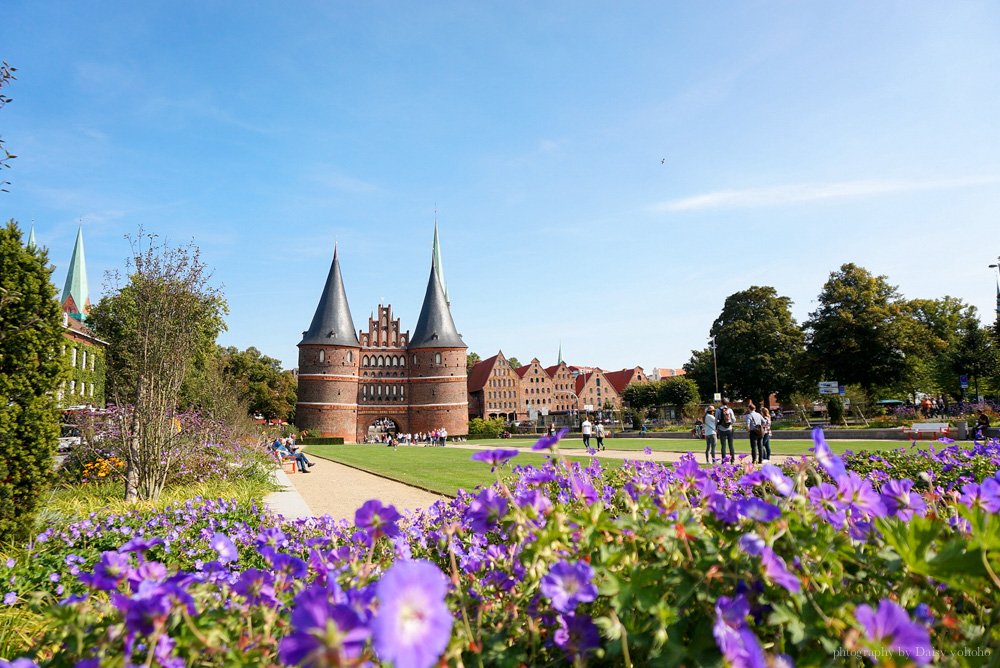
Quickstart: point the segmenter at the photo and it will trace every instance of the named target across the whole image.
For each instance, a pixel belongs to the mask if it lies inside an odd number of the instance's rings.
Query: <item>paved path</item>
[[[597,452],[594,456],[600,459],[619,460],[627,459],[641,461],[674,462],[680,461],[686,453],[671,451],[655,451],[647,455],[641,450],[616,450],[610,448]],[[449,443],[447,448],[474,450],[486,450],[492,448],[482,445],[475,445],[464,443]],[[586,451],[578,449],[564,449],[560,452],[566,456],[586,456]],[[780,455],[774,454],[771,463],[780,464],[787,458],[797,458],[799,455]],[[698,463],[704,463],[704,445],[700,449],[692,448],[691,452],[695,454]],[[514,448],[530,452],[530,446]],[[749,453],[741,453],[737,448],[736,455],[746,454],[749,459]],[[502,448],[507,446],[501,445],[493,447]],[[719,449],[717,445],[717,454]]]

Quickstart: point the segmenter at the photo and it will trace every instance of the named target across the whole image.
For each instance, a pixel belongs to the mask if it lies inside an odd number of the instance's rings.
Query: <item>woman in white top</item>
[[[716,429],[716,421],[714,407],[710,406],[706,409],[704,420],[704,434],[706,441],[706,462],[710,464],[715,463]]]
[[[762,429],[761,454],[762,461],[769,462],[771,455],[771,451],[770,444],[772,419],[769,411],[766,407],[762,407],[760,412],[763,420]]]

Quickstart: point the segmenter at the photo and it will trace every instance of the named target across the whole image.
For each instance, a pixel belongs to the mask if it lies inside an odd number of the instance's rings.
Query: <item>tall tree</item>
[[[701,397],[712,397],[716,391],[715,375],[715,366],[711,347],[692,352],[690,360],[683,365],[685,376],[695,382]]]
[[[678,415],[692,415],[700,400],[697,383],[685,376],[675,376],[658,381],[656,391],[658,403],[675,407]]]
[[[28,538],[33,528],[32,519],[38,506],[39,498],[51,477],[52,461],[59,433],[59,414],[56,396],[59,385],[67,371],[60,350],[63,342],[60,312],[46,252],[42,249],[25,247],[19,227],[11,220],[0,232],[0,440],[3,444],[3,455],[0,459],[0,542],[21,541]]]
[[[797,380],[796,369],[804,347],[804,334],[791,315],[791,299],[778,295],[774,288],[767,286],[754,286],[727,297],[720,315],[713,323],[710,334],[715,337],[719,379],[731,397],[765,401],[772,393],[786,397],[794,390]]]
[[[118,407],[129,409],[121,412],[120,449],[126,460],[126,500],[158,498],[178,454],[176,413],[184,379],[199,350],[211,345],[225,326],[222,319],[227,308],[220,292],[211,286],[208,268],[201,262],[199,250],[192,245],[173,248],[141,232],[130,240],[132,248],[131,269],[128,283],[116,290],[109,286],[108,293],[91,311],[90,322],[97,335],[109,342],[107,357],[108,395]]]
[[[898,388],[912,396],[919,392],[935,393],[946,392],[960,396],[958,375],[952,367],[952,354],[965,332],[974,326],[978,327],[977,309],[958,298],[947,296],[939,299],[913,299],[902,303],[904,314],[910,319],[907,337],[912,354],[907,355],[907,372],[904,380],[905,386]]]
[[[280,360],[265,355],[253,346],[242,352],[233,346],[221,350],[224,373],[229,381],[241,388],[251,414],[261,416],[267,419],[279,419],[288,420],[293,414],[296,401],[296,383],[291,373],[283,371]]]
[[[656,383],[646,381],[633,383],[626,386],[621,395],[623,400],[628,404],[629,408],[634,409],[642,415],[645,415],[648,409],[656,405],[658,400]]]
[[[467,371],[471,371],[474,366],[481,361],[481,357],[478,353],[470,351],[467,355]]]
[[[908,370],[907,355],[914,343],[908,338],[913,320],[906,316],[895,287],[889,284],[885,276],[875,276],[858,266],[848,262],[830,275],[818,298],[819,308],[811,313],[805,325],[808,368],[816,378],[822,377],[844,384],[858,384],[868,393],[875,387],[891,386],[903,380]]]
[[[949,355],[953,372],[957,375],[966,374],[970,376],[976,394],[980,395],[981,383],[995,374],[1000,360],[992,339],[989,329],[981,326],[977,319],[969,324],[952,350]]]

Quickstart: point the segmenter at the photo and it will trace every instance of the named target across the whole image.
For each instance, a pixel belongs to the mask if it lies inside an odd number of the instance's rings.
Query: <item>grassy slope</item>
[[[454,495],[459,488],[471,491],[477,486],[487,486],[496,479],[488,464],[470,459],[474,452],[466,449],[436,448],[413,446],[404,446],[394,449],[381,445],[310,445],[307,449],[308,454],[338,462],[409,484],[447,495]],[[522,453],[511,461],[514,465],[527,464],[539,466],[546,460],[543,455],[532,453]],[[510,440],[496,441],[496,447],[510,447]],[[571,457],[570,459],[588,463],[589,457]]]
[[[671,452],[704,452],[705,445],[702,439],[609,438],[604,440],[608,450],[641,451],[646,447],[651,447],[654,451]],[[902,447],[910,448],[910,441],[870,440],[829,440],[828,443],[835,452],[870,450],[890,450]],[[796,440],[772,439],[771,444],[772,453],[789,455],[810,454],[809,448],[813,448],[813,441],[808,439]],[[468,443],[492,447],[528,448],[536,441],[529,439],[494,439],[492,440],[473,440]],[[570,451],[583,449],[582,439],[577,438],[568,438],[560,442],[560,449]],[[749,443],[744,432],[734,437],[734,447],[738,453],[749,452]],[[933,441],[920,441],[920,448],[927,448]],[[592,438],[591,442],[592,446],[596,444],[596,440]]]

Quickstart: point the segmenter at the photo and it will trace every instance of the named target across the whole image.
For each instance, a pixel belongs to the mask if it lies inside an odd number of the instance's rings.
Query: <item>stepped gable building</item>
[[[499,417],[508,420],[516,420],[520,397],[519,385],[516,370],[511,368],[503,353],[499,351],[496,355],[475,364],[469,372],[467,384],[469,417],[487,419]]]
[[[605,372],[605,377],[620,396],[627,386],[639,382],[645,382],[650,379],[644,374],[643,368],[638,366],[630,369],[623,369],[619,371]]]
[[[299,344],[298,402],[296,406],[296,425],[314,435],[343,438],[347,442],[364,442],[374,425],[404,433],[428,432],[444,427],[451,436],[468,433],[468,413],[466,357],[467,347],[455,327],[440,270],[440,254],[436,227],[432,264],[423,304],[413,333],[401,330],[399,318],[393,318],[392,307],[379,305],[377,315],[370,316],[367,331],[355,331],[336,249],[325,286],[312,321]]]
[[[535,419],[540,414],[545,415],[556,410],[554,405],[555,391],[553,380],[546,372],[537,358],[533,358],[529,364],[521,367],[517,371],[520,378],[521,394],[522,401],[521,412],[527,414],[529,418]]]
[[[566,363],[560,360],[558,364],[545,369],[546,374],[552,379],[554,389],[552,410],[556,412],[569,412],[577,409],[578,400],[575,390],[575,378]]]
[[[595,367],[591,371],[579,373],[575,379],[575,390],[577,397],[577,409],[582,410],[601,410],[608,401],[616,408],[621,404],[620,396],[601,369]]]

